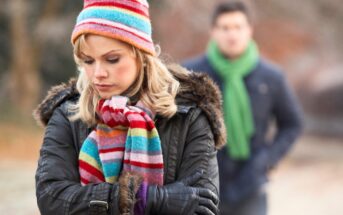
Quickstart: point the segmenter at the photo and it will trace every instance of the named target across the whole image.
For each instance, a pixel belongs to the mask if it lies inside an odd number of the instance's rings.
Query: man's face
[[[245,14],[241,12],[232,12],[230,13],[226,13],[221,15],[217,18],[216,22],[212,28],[211,33],[211,39],[216,42],[221,52],[226,56],[230,58],[236,58],[240,56],[246,49],[252,37],[252,28]]]

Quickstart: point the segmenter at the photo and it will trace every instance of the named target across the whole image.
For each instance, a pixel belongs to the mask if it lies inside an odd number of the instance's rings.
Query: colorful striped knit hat
[[[84,6],[78,17],[72,34],[71,41],[73,45],[78,37],[83,34],[90,33],[104,36],[120,40],[130,44],[137,48],[142,50],[152,55],[156,55],[154,45],[152,39],[152,31],[151,22],[149,16],[149,3],[145,0],[84,0]]]

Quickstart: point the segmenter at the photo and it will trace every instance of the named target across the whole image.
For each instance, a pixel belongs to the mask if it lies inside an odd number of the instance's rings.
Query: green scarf
[[[209,44],[207,51],[207,55],[210,63],[213,67],[215,71],[223,81],[224,87],[223,91],[224,119],[227,131],[228,138],[227,141],[227,147],[229,155],[232,159],[239,160],[247,160],[250,156],[250,139],[255,130],[249,96],[244,81],[244,77],[248,75],[256,66],[259,58],[259,54],[257,46],[255,42],[251,41],[246,51],[238,59],[230,60],[224,57],[219,50],[215,42],[211,41]]]

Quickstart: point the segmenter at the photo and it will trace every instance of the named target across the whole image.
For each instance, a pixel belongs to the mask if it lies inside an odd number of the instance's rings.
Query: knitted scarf
[[[238,59],[230,60],[224,57],[218,48],[217,44],[215,42],[211,41],[208,46],[207,53],[208,58],[215,71],[223,81],[223,91],[224,119],[228,136],[227,143],[229,156],[233,159],[238,160],[247,160],[250,156],[250,139],[254,131],[254,123],[251,109],[250,100],[244,81],[244,77],[248,75],[256,66],[258,61],[259,55],[257,46],[254,41],[251,41],[246,51]]]
[[[100,100],[97,107],[97,114],[100,122],[96,126],[95,130],[91,132],[82,145],[79,156],[79,170],[82,185],[104,182],[113,183],[117,181],[120,174],[126,171],[140,174],[143,178],[143,184],[150,184],[163,185],[163,160],[161,142],[156,128],[152,119],[155,115],[139,101],[135,106],[128,106],[128,97],[115,96],[107,100]]]

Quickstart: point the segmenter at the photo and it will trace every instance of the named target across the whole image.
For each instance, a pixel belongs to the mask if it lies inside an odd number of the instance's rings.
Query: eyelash
[[[112,64],[118,63],[120,59],[121,58],[117,58],[113,59],[109,59],[106,61]]]
[[[114,64],[119,62],[120,58],[115,58],[117,59],[107,59],[107,62],[111,64]],[[86,64],[90,65],[95,61],[93,60],[84,60],[83,62]]]
[[[86,64],[90,65],[95,61],[91,60],[84,60],[83,62]]]

